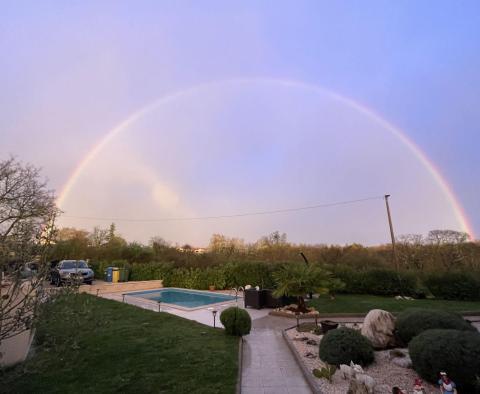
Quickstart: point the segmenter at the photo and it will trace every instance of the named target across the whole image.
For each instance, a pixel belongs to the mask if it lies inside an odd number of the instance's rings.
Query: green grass
[[[33,357],[23,364],[7,371],[0,372],[0,391],[7,393],[203,393],[235,393],[238,364],[238,338],[226,336],[223,330],[215,329],[165,313],[156,313],[117,302],[82,294],[64,296],[47,306],[43,312],[37,331]]]
[[[319,298],[308,301],[310,306],[314,306],[321,314],[362,313],[367,313],[372,309],[381,309],[393,312],[400,312],[409,308],[416,308],[439,309],[446,311],[461,312],[478,312],[480,315],[480,302],[466,301],[430,300],[432,299],[414,300],[397,300],[392,297],[387,297],[368,295],[356,295],[342,294],[336,296],[335,301],[326,296],[322,296]]]

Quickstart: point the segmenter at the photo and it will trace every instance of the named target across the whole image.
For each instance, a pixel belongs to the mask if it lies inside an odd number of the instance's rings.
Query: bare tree
[[[406,235],[401,235],[396,239],[397,247],[397,257],[399,261],[405,268],[410,269],[416,269],[420,271],[423,271],[425,263],[425,258],[424,237],[420,234],[404,234]]]
[[[31,165],[21,163],[14,158],[0,161],[0,269],[2,277],[0,285],[0,342],[16,335],[30,328],[35,319],[38,305],[41,301],[44,281],[49,270],[46,261],[48,248],[54,235],[54,220],[59,211],[56,207],[54,193],[46,188],[46,182],[41,180],[39,169]],[[28,267],[27,262],[31,263]],[[32,270],[28,268],[37,268]]]
[[[464,245],[469,239],[468,233],[451,230],[433,230],[428,233],[427,241],[433,253],[435,260],[441,262],[444,267],[447,271],[460,265],[465,259]]]

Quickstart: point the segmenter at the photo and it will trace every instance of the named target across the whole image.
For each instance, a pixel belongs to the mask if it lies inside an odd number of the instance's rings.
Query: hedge
[[[476,278],[470,273],[443,273],[441,274],[432,274],[425,277],[424,282],[433,295],[436,297],[449,300],[471,300],[473,301],[480,300],[480,279]]]
[[[349,267],[336,267],[333,274],[345,283],[345,287],[341,292],[351,294],[366,294],[387,296],[402,295],[412,296],[416,294],[417,284],[417,279],[414,274],[402,272],[398,273],[394,271],[385,269],[377,269],[357,271]]]
[[[204,268],[180,267],[170,262],[128,263],[125,259],[111,262],[94,262],[89,264],[94,270],[96,278],[103,279],[105,267],[112,266],[128,268],[130,273],[129,280],[144,280],[163,279],[165,286],[205,289],[212,285],[219,289],[250,285],[265,288],[274,288],[273,273],[283,264],[264,262],[230,262],[218,265],[210,265]],[[371,269],[355,270],[351,267],[345,266],[331,266],[329,270],[339,279],[345,283],[345,287],[337,292],[352,294],[365,294],[385,296],[405,295],[417,297],[431,292],[436,298],[459,300],[480,300],[480,279],[474,276],[461,273],[439,274],[424,274],[422,284],[419,276],[409,272],[401,272],[385,269]]]

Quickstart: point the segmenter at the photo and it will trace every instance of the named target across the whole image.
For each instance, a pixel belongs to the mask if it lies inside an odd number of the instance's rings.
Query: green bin
[[[119,281],[122,282],[127,282],[128,280],[129,273],[128,269],[124,268],[119,268]]]

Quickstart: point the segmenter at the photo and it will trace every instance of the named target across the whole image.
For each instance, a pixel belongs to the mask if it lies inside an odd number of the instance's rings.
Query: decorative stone
[[[391,362],[398,366],[399,366],[403,368],[411,368],[412,366],[412,361],[410,357],[409,356],[406,356],[402,357],[397,357],[392,359]]]
[[[307,341],[308,343],[308,337],[302,336],[304,337],[294,337],[293,340],[296,341]]]
[[[369,394],[368,388],[363,384],[359,382],[354,379],[351,379],[349,385],[347,392],[347,394]]]
[[[394,334],[395,324],[395,317],[390,312],[378,309],[374,309],[367,314],[362,325],[361,333],[370,340],[375,349],[384,349],[395,345],[395,338]]]

